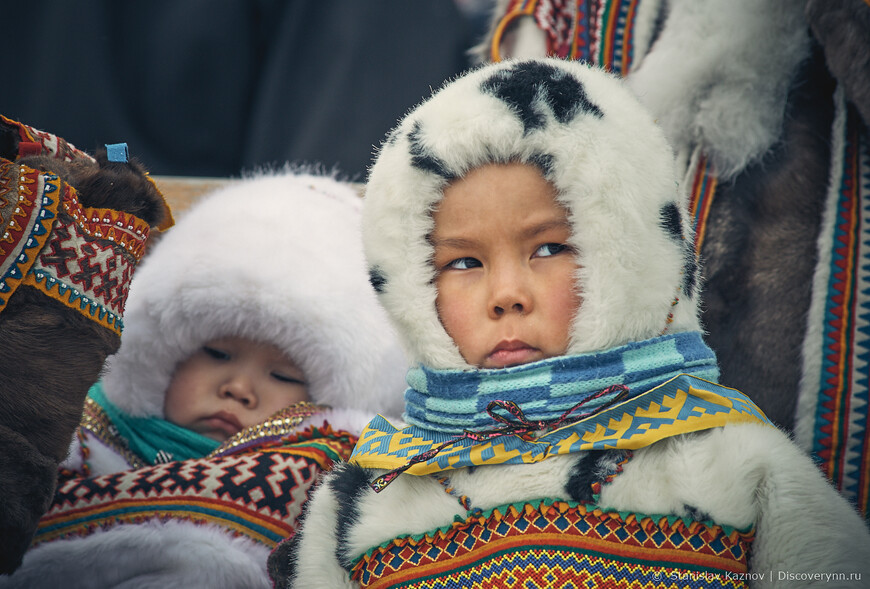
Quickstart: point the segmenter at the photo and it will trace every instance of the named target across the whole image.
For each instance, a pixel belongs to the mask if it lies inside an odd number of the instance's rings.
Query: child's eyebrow
[[[460,249],[465,249],[474,247],[477,243],[475,240],[457,237],[451,238],[438,238],[432,235],[429,240],[432,246],[436,248],[441,247]]]
[[[572,224],[566,219],[552,219],[532,226],[527,228],[522,231],[522,235],[526,238],[532,238],[542,233],[555,229],[567,229],[569,232],[572,231]]]
[[[523,239],[530,239],[548,231],[555,229],[564,229],[572,232],[572,224],[566,219],[552,219],[531,226],[520,231]],[[460,237],[450,237],[440,238],[430,235],[428,239],[429,243],[435,248],[442,248],[465,249],[472,248],[478,244],[477,240]]]

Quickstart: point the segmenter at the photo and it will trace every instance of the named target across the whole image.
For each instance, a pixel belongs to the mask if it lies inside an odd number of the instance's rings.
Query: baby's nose
[[[256,406],[257,399],[253,381],[248,376],[236,374],[222,384],[219,395],[223,398],[230,398],[240,403],[247,408],[252,408]]]

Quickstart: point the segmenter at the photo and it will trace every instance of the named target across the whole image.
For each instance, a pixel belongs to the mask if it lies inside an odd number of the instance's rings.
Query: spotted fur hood
[[[136,416],[163,416],[163,397],[176,366],[209,339],[240,335],[276,345],[298,363],[307,379],[312,400],[338,408],[400,415],[406,363],[396,337],[367,280],[360,239],[360,198],[353,188],[327,177],[282,173],[243,180],[206,197],[181,218],[144,260],[132,283],[125,311],[125,326],[119,353],[109,358],[103,380],[106,396],[122,409]]]
[[[363,236],[371,281],[416,361],[436,369],[469,368],[440,322],[435,306],[433,249],[427,238],[433,229],[432,211],[436,209],[447,184],[486,163],[520,162],[536,165],[557,190],[558,201],[567,208],[574,229],[570,243],[579,254],[578,286],[584,301],[573,321],[568,354],[591,352],[671,332],[698,330],[697,266],[686,209],[687,193],[677,180],[673,152],[660,129],[618,78],[586,65],[554,59],[506,61],[481,67],[447,84],[409,113],[387,137],[369,174],[363,216]]]

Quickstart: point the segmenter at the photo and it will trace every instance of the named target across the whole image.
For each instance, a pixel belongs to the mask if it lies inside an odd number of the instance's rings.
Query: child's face
[[[566,244],[572,232],[567,213],[555,200],[555,190],[533,166],[521,164],[489,164],[476,169],[449,185],[434,217],[435,225],[432,237],[435,253],[437,298],[436,303],[441,322],[468,364],[484,368],[498,368],[526,363],[564,354],[567,350],[572,320],[582,300],[575,287],[575,274],[578,267],[575,252]]]
[[[288,405],[309,399],[303,373],[286,355],[273,345],[255,342],[246,338],[228,337],[209,341],[177,367],[166,393],[164,411],[166,420],[219,441],[224,441],[241,430],[261,422]]]

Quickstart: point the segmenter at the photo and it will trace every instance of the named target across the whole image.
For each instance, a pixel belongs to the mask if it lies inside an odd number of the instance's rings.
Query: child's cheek
[[[441,323],[447,332],[461,348],[461,342],[456,339],[461,339],[464,332],[472,327],[475,302],[475,290],[468,272],[450,272],[440,275],[436,282],[438,293],[436,300],[436,306]]]

